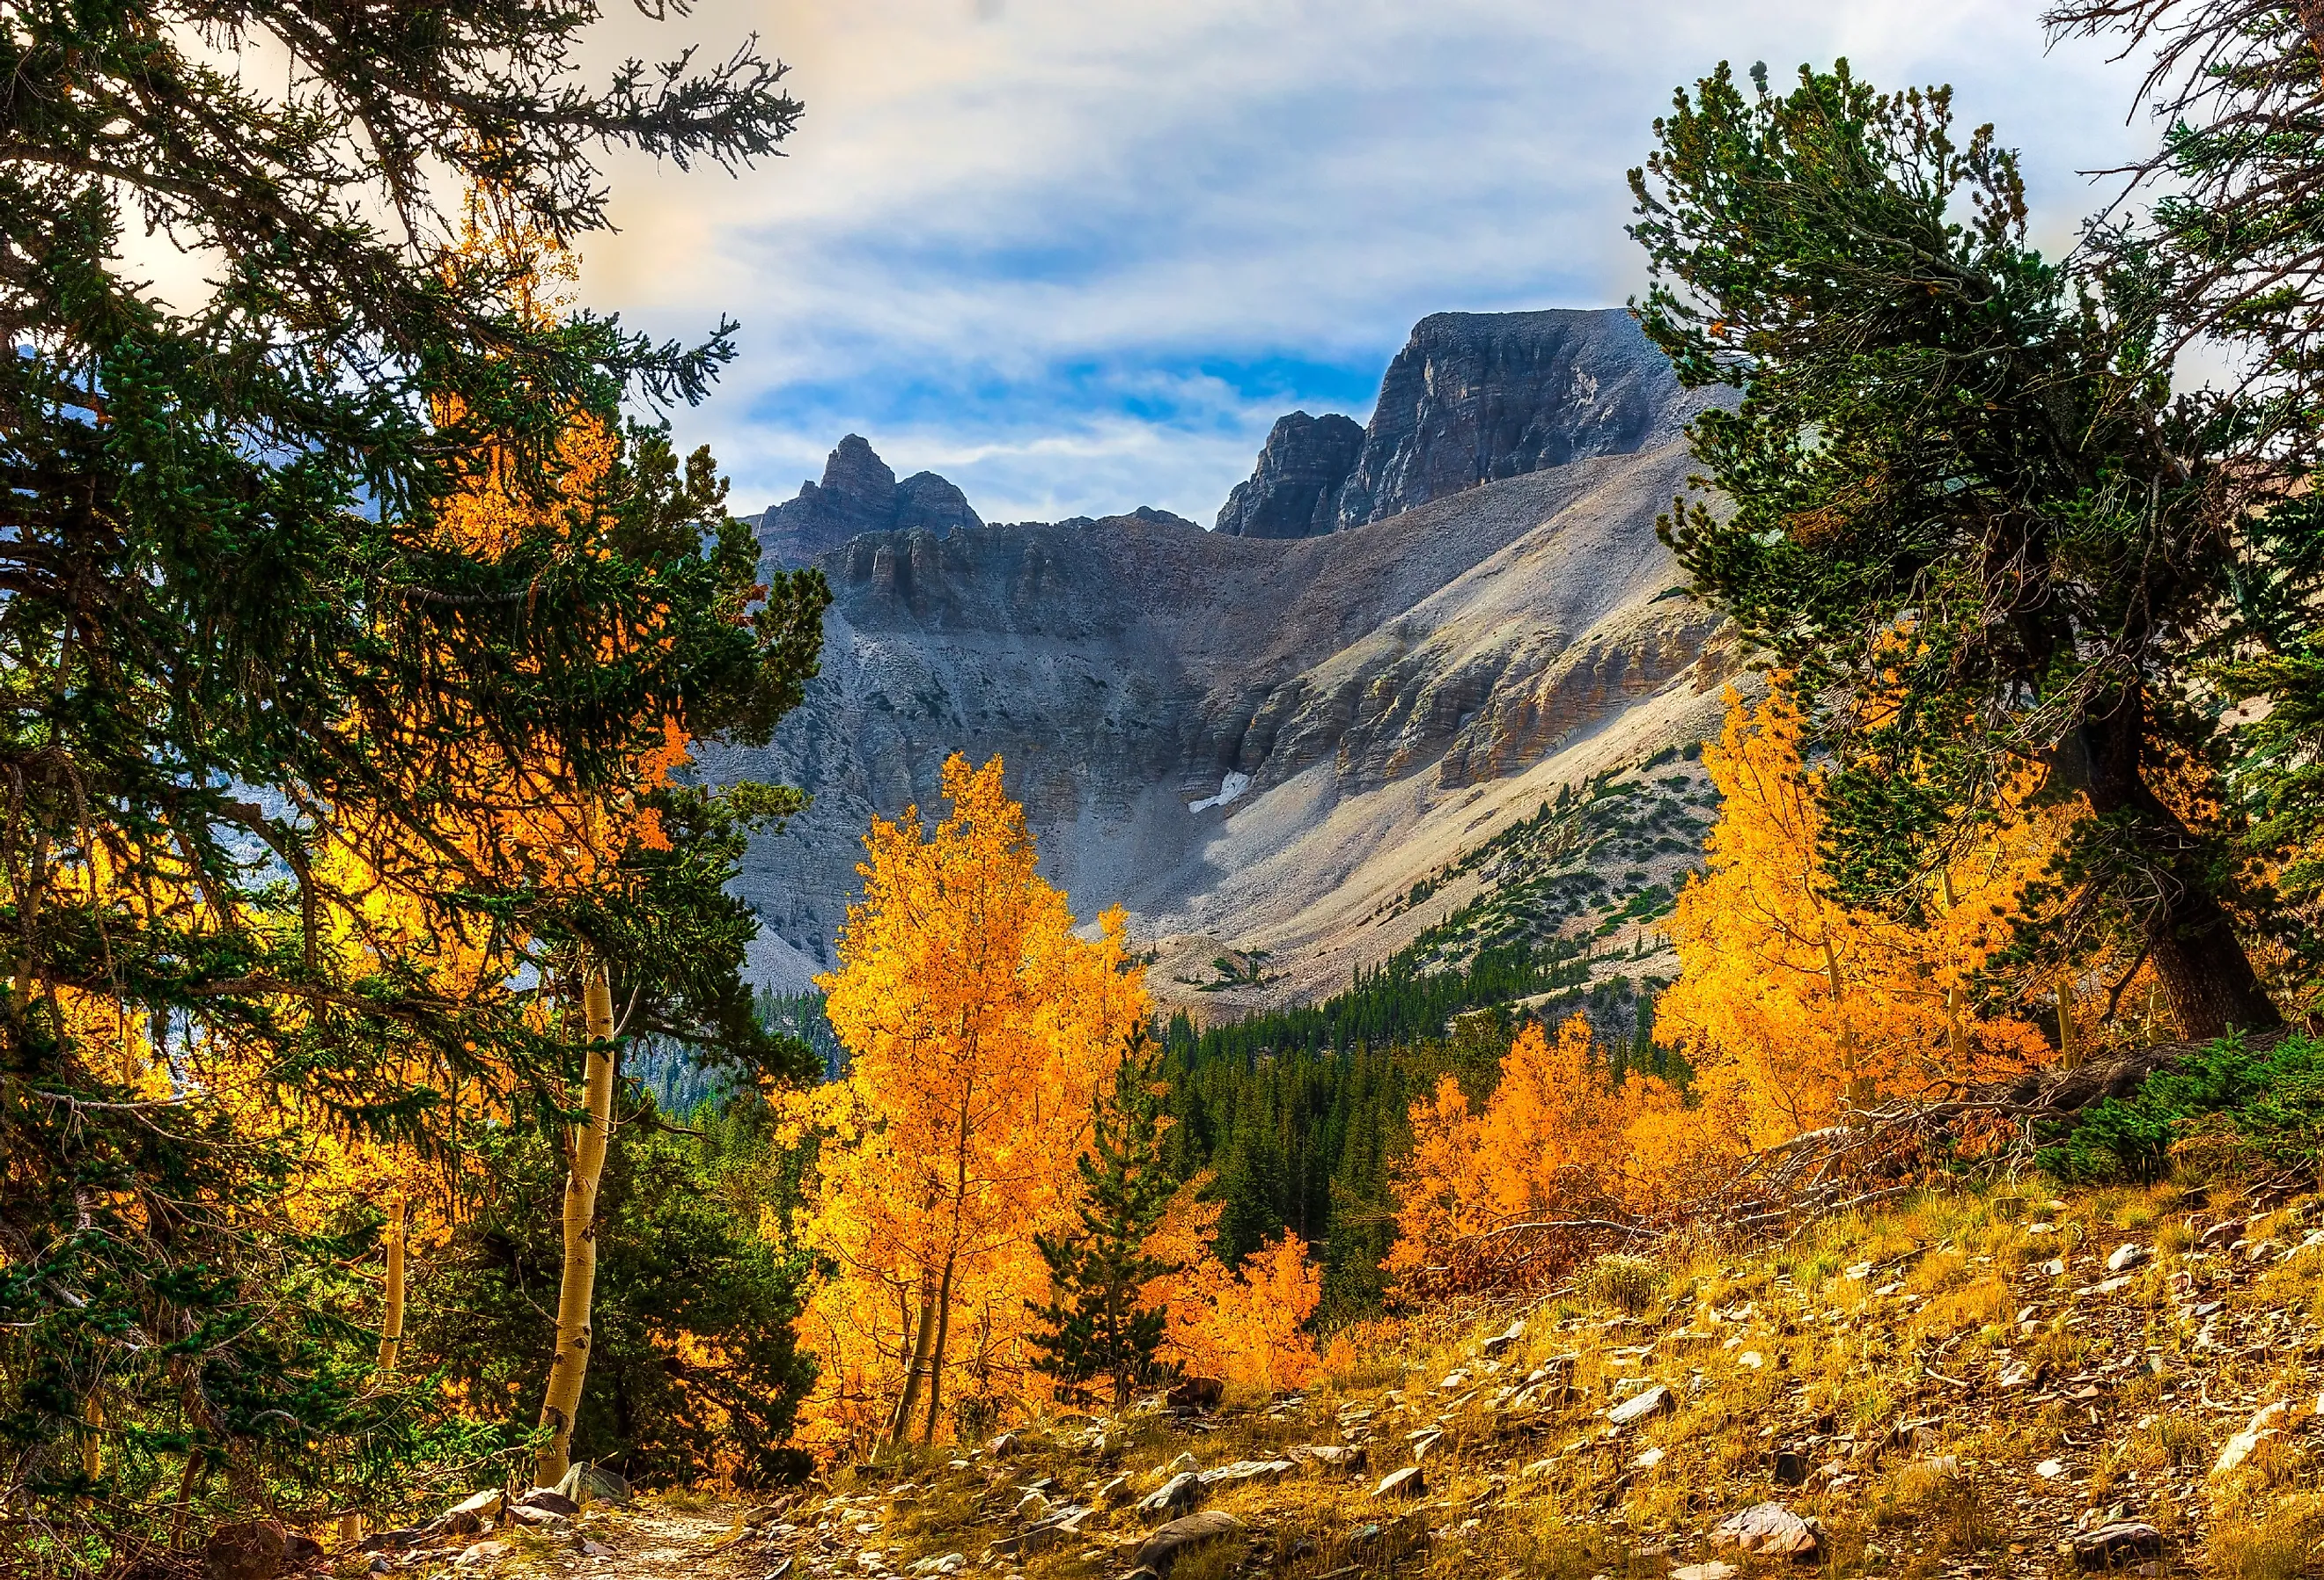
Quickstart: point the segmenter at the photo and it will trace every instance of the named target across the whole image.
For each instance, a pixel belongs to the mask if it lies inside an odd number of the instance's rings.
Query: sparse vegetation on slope
[[[1720,1533],[1755,1509],[1759,1528],[1804,1536],[1819,1575],[2059,1576],[2093,1570],[2286,1579],[2307,1572],[2324,1534],[2324,1436],[2314,1370],[2324,1347],[2324,1223],[2317,1200],[2155,1186],[2053,1196],[2028,1181],[1925,1194],[1875,1213],[1836,1216],[1783,1245],[1742,1252],[1708,1241],[1602,1261],[1536,1300],[1436,1314],[1333,1351],[1328,1373],[1302,1391],[1231,1390],[1216,1409],[1171,1409],[1160,1395],[1118,1417],[1053,1412],[981,1446],[890,1451],[756,1511],[697,1511],[690,1529],[711,1572],[753,1577],[970,1574],[1037,1580],[1098,1580],[1133,1569],[1173,1520],[1202,1510],[1208,1534],[1162,1566],[1174,1580],[1373,1575],[1587,1577],[1784,1573],[1794,1566],[1780,1551],[1752,1557]],[[592,1530],[627,1557],[669,1542],[669,1504],[604,1518]],[[528,1568],[586,1572],[586,1561],[543,1545]]]

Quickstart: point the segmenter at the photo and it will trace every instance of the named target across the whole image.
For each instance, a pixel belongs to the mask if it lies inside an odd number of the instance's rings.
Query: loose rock
[[[2223,1448],[2211,1473],[2217,1476],[2227,1474],[2241,1465],[2264,1439],[2274,1435],[2277,1423],[2289,1409],[2288,1401],[2279,1400],[2264,1407],[2253,1416],[2244,1430],[2233,1436]]]
[[[2109,1256],[2105,1265],[2108,1273],[2122,1273],[2146,1261],[2152,1253],[2146,1248],[2133,1243],[2126,1243],[2116,1249]]]
[[[1610,1424],[1619,1427],[1674,1409],[1674,1400],[1666,1385],[1656,1383],[1609,1410],[1607,1418]]]
[[[1151,1533],[1136,1555],[1135,1565],[1159,1576],[1166,1575],[1177,1559],[1188,1552],[1244,1530],[1243,1522],[1221,1511],[1205,1511],[1169,1521]]]
[[[1814,1557],[1822,1544],[1821,1527],[1792,1512],[1779,1502],[1760,1503],[1728,1519],[1713,1530],[1711,1539],[1715,1546],[1731,1546],[1745,1553],[1800,1558]]]
[[[1174,1516],[1191,1510],[1201,1501],[1204,1490],[1198,1474],[1193,1472],[1178,1472],[1171,1476],[1161,1487],[1140,1501],[1137,1507],[1139,1513],[1148,1516]]]
[[[1523,1338],[1526,1331],[1525,1320],[1521,1317],[1513,1321],[1508,1329],[1483,1341],[1480,1353],[1489,1357],[1498,1356]]]
[[[593,1501],[604,1501],[625,1506],[632,1501],[633,1492],[628,1481],[618,1474],[586,1461],[572,1466],[555,1490],[577,1505],[585,1506]]]
[[[1395,1499],[1420,1497],[1425,1493],[1422,1467],[1416,1464],[1390,1473],[1380,1481],[1373,1492],[1372,1497]]]
[[[2141,1521],[2123,1520],[2103,1525],[2075,1536],[2071,1545],[2077,1566],[2090,1569],[2114,1569],[2130,1562],[2159,1557],[2163,1549],[2163,1538],[2157,1528]]]

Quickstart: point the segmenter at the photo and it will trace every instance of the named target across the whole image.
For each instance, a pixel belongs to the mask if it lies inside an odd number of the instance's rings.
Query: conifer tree
[[[1758,67],[1747,86],[1724,64],[1655,124],[1659,148],[1631,180],[1655,283],[1639,316],[1687,384],[1740,388],[1739,408],[1705,412],[1692,431],[1708,477],[1734,508],[1679,508],[1665,529],[1692,581],[1790,671],[1815,743],[1835,760],[1822,791],[1834,893],[1914,920],[1937,873],[2028,769],[2089,806],[2059,864],[2061,895],[2024,938],[2086,947],[2100,927],[2143,947],[2187,1036],[2280,1022],[2243,937],[2228,830],[2195,808],[2227,725],[2200,698],[2202,672],[2242,575],[2242,538],[2216,411],[2172,397],[2153,257],[2135,251],[2091,264],[2048,261],[2029,245],[2018,162],[1988,127],[1957,133],[1950,89],[1878,93],[1840,64],[1777,92]]]
[[[476,761],[531,762],[574,802],[625,793],[668,733],[763,738],[814,668],[825,592],[811,576],[756,590],[756,545],[725,513],[706,454],[682,467],[656,430],[631,430],[583,522],[559,512],[489,542],[463,541],[447,510],[488,465],[530,498],[558,497],[561,450],[579,420],[617,432],[624,400],[693,401],[732,351],[725,325],[699,346],[653,343],[596,314],[525,312],[499,260],[468,254],[438,194],[490,190],[518,230],[568,241],[608,223],[602,150],[735,165],[771,153],[800,111],[751,46],[710,65],[630,63],[590,86],[576,56],[600,7],[576,0],[481,0],[455,8],[134,0],[124,5],[11,6],[0,34],[0,1481],[21,1518],[0,1533],[0,1566],[42,1573],[117,1563],[227,1508],[316,1502],[323,1477],[385,1476],[417,1446],[410,1411],[322,1311],[376,1307],[339,1294],[369,1248],[283,1218],[300,1126],[338,1126],[420,1143],[489,1068],[558,1113],[578,1057],[512,973],[487,980],[446,961],[525,936],[542,971],[604,960],[640,1003],[634,1024],[773,1058],[732,977],[750,922],[721,892],[744,821],[775,803],[671,788],[654,793],[671,836],[615,853],[632,882],[555,900],[497,844],[468,842],[505,780]],[[121,255],[134,224],[210,263],[207,295],[173,304]],[[385,927],[376,904],[388,886],[426,900],[430,926]],[[355,844],[376,861],[332,866]]]
[[[1093,1379],[1111,1380],[1112,1409],[1124,1409],[1134,1388],[1153,1376],[1167,1312],[1141,1305],[1141,1289],[1172,1269],[1147,1248],[1178,1185],[1167,1168],[1162,1143],[1167,1128],[1160,1076],[1161,1052],[1142,1025],[1133,1028],[1110,1090],[1102,1089],[1093,1104],[1091,1145],[1076,1162],[1083,1193],[1074,1230],[1036,1235],[1036,1246],[1049,1270],[1055,1302],[1033,1308],[1045,1328],[1033,1336],[1051,1374],[1075,1389]]]

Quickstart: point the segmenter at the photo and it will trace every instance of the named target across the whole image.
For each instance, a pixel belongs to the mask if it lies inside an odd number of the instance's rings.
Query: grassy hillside
[[[1232,1517],[1222,1536],[1178,1557],[1172,1580],[1265,1575],[1304,1580],[1376,1575],[1571,1577],[1794,1572],[1790,1561],[1747,1555],[1717,1537],[1725,1521],[1770,1501],[1806,1524],[1816,1545],[1811,1572],[1832,1575],[2060,1575],[2103,1570],[2272,1580],[2315,1572],[2324,1529],[2319,1361],[2324,1357],[2324,1221],[2315,1197],[2251,1199],[2163,1186],[2051,1195],[2040,1186],[1934,1194],[1819,1224],[1789,1243],[1747,1251],[1674,1243],[1593,1263],[1553,1294],[1524,1305],[1439,1312],[1340,1347],[1332,1375],[1299,1394],[1231,1393],[1213,1411],[1172,1410],[1150,1399],[1117,1418],[1054,1414],[996,1443],[851,1466],[756,1513],[678,1498],[586,1518],[619,1572],[884,1576],[954,1571],[1026,1580],[1092,1580],[1130,1572],[1161,1519],[1131,1507],[1187,1463],[1213,1477],[1194,1503]],[[511,1572],[604,1573],[561,1537],[530,1535],[493,1559]],[[1416,1496],[1379,1492],[1390,1474],[1417,1465]]]

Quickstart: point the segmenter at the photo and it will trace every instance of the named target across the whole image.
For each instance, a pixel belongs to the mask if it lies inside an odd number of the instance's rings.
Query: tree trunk
[[[921,1302],[901,1394],[891,1419],[890,1437],[899,1443],[908,1437],[918,1400],[921,1379],[928,1361],[935,1334],[936,1284],[924,1270],[921,1281]]]
[[[377,1370],[392,1372],[398,1365],[406,1304],[406,1242],[408,1208],[404,1193],[399,1189],[392,1194],[387,1227],[384,1303],[381,1340],[375,1362]]]
[[[586,1378],[591,1341],[590,1325],[595,1269],[595,1224],[597,1197],[610,1138],[614,1073],[610,986],[603,968],[591,972],[585,988],[584,1009],[592,1044],[586,1065],[584,1123],[568,1134],[569,1170],[563,1207],[564,1261],[557,1317],[557,1344],[540,1424],[553,1435],[536,1455],[535,1484],[553,1486],[568,1472],[572,1429]]]
[[[2199,839],[2144,780],[2144,702],[2135,690],[2117,703],[2109,716],[2092,715],[2080,727],[2088,774],[2086,792],[2095,814],[2124,823],[2148,862],[2155,892],[2145,919],[2153,964],[2183,1037],[2203,1042],[2237,1030],[2267,1030],[2282,1025],[2281,1016],[2260,984],[2215,890]]]
[[[941,1410],[941,1375],[945,1355],[955,1258],[955,1253],[948,1255],[939,1288],[936,1311],[936,1337],[930,1354],[927,1372],[928,1403],[923,1443],[933,1444],[936,1436]]]

